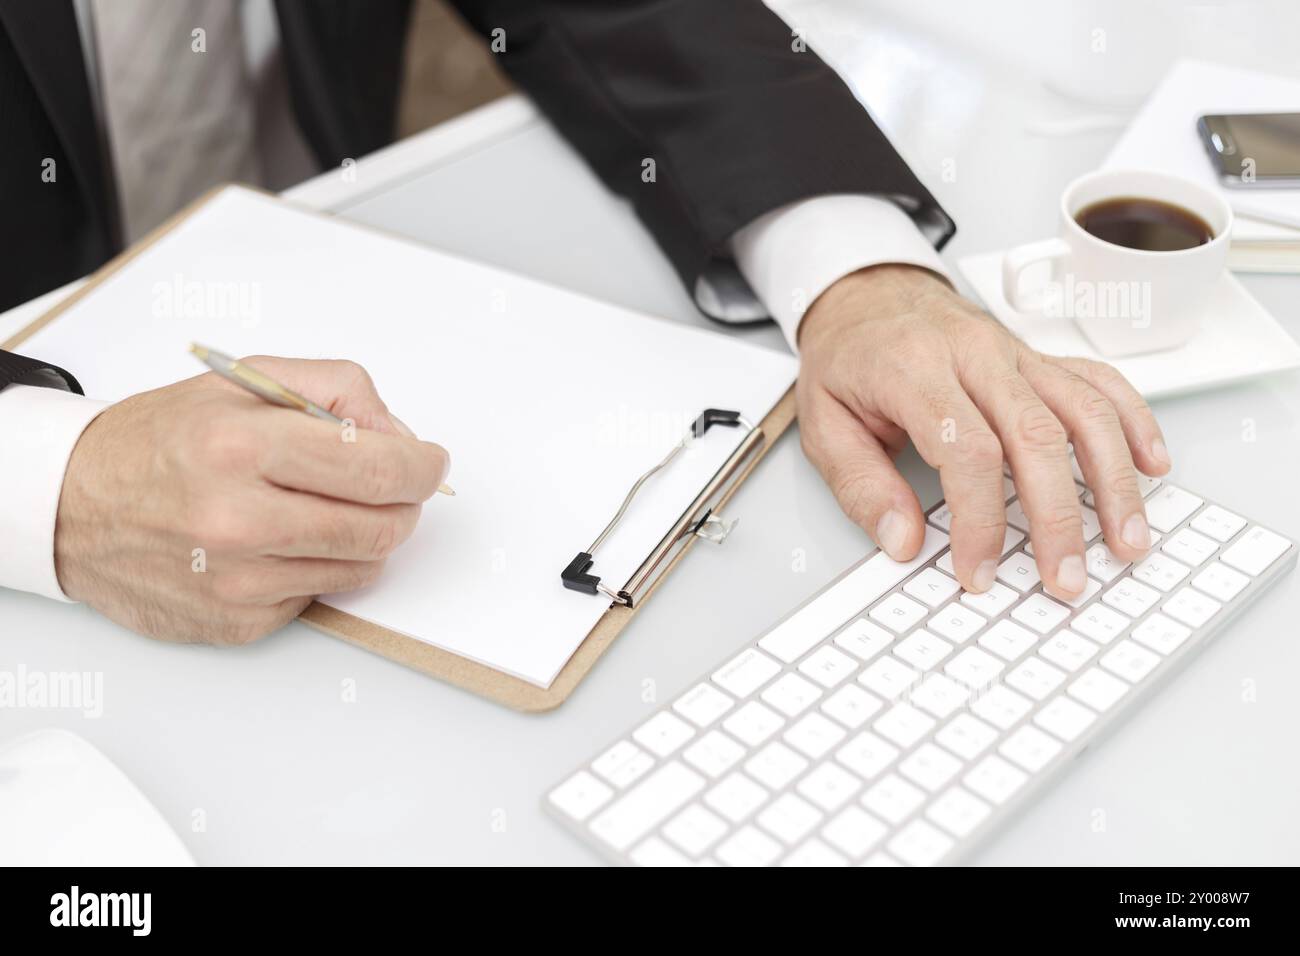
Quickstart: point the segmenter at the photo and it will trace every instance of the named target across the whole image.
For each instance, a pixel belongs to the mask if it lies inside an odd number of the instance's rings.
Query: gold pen
[[[295,409],[336,425],[343,425],[343,421],[332,413],[282,385],[263,373],[220,352],[197,344],[191,344],[190,350],[197,358],[222,377],[271,403]],[[453,497],[457,493],[446,483],[439,485],[437,492]]]

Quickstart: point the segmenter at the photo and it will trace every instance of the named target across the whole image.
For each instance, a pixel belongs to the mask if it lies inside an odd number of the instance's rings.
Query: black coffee
[[[1132,249],[1151,251],[1176,251],[1195,247],[1209,242],[1215,237],[1212,228],[1195,213],[1176,205],[1155,200],[1133,197],[1122,197],[1104,200],[1085,207],[1075,215],[1076,222],[1088,233],[1107,242]]]

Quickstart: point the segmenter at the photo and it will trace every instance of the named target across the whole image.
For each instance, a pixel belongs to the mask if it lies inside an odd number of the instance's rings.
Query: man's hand
[[[140,633],[168,640],[239,644],[258,638],[295,617],[316,595],[357,588],[375,580],[388,554],[413,532],[422,506],[446,475],[449,457],[440,446],[416,440],[388,411],[365,371],[353,363],[257,357],[248,362],[356,425],[351,431],[289,409],[272,406],[210,373],[130,398],[105,410],[84,432],[70,459],[59,504],[55,541],[56,570],[65,593]]]
[[[866,269],[840,280],[813,302],[799,331],[802,366],[797,391],[803,446],[848,514],[893,558],[906,561],[917,553],[923,538],[924,519],[916,496],[891,461],[911,438],[922,458],[939,472],[952,519],[951,538],[954,566],[963,587],[984,592],[995,580],[1006,524],[1001,463],[1007,459],[1030,526],[1035,558],[1046,589],[1061,597],[1074,597],[1086,587],[1081,506],[1068,459],[1068,441],[1092,490],[1106,544],[1123,560],[1135,560],[1149,548],[1149,532],[1134,465],[1147,475],[1165,474],[1171,465],[1160,431],[1146,403],[1116,370],[1099,362],[1042,355],[1030,349],[927,270],[890,265]]]

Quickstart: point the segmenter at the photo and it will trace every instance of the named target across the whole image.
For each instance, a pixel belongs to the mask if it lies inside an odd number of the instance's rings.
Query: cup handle
[[[1020,297],[1019,283],[1021,274],[1028,266],[1043,260],[1059,258],[1070,253],[1070,246],[1062,239],[1057,237],[1020,246],[1005,253],[1002,265],[1002,290],[1004,298],[1012,309],[1024,315],[1042,315],[1042,309],[1029,309]]]

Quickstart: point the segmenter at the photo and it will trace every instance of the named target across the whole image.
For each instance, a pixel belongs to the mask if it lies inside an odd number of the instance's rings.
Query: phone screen
[[[1238,179],[1243,183],[1281,179],[1300,179],[1300,113],[1205,115],[1199,125],[1212,159],[1218,164],[1223,175]]]

